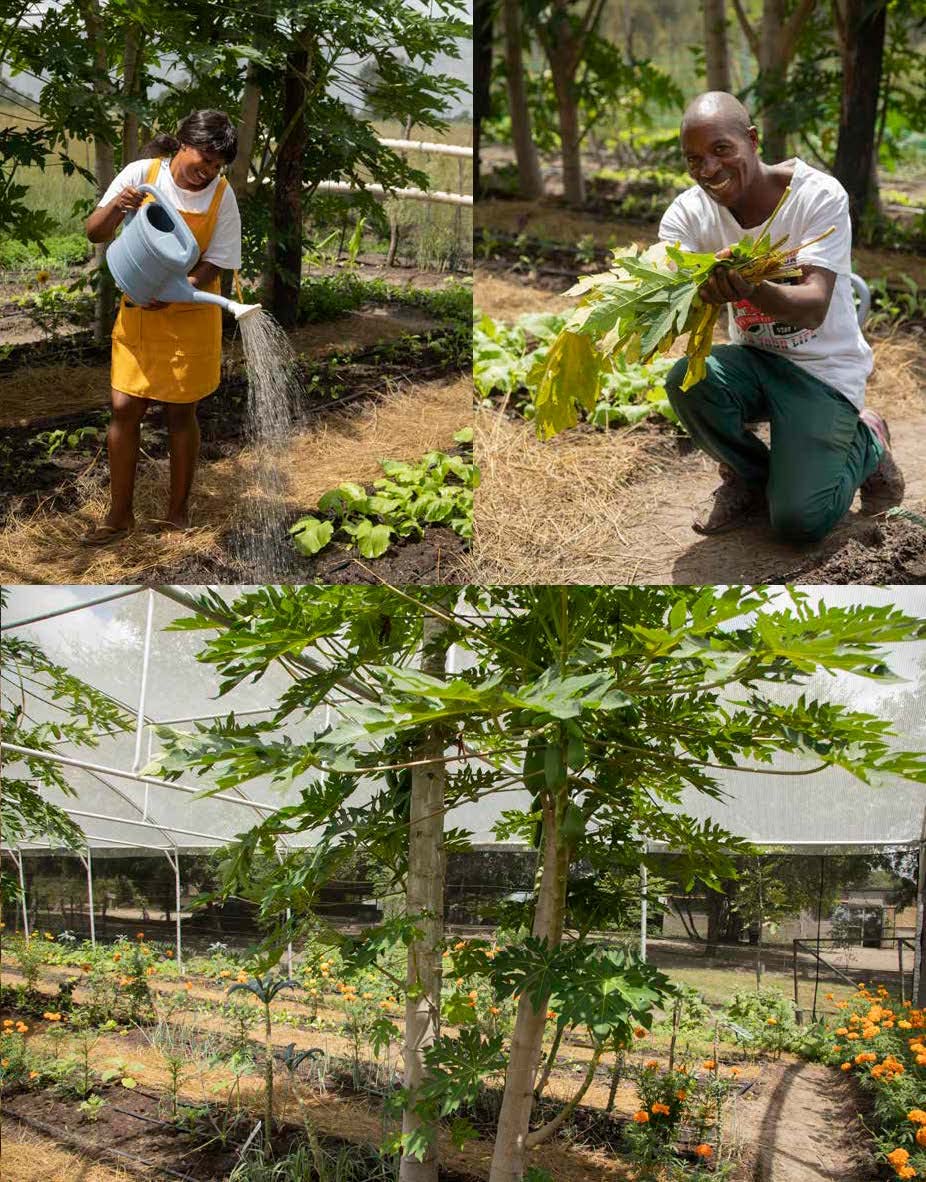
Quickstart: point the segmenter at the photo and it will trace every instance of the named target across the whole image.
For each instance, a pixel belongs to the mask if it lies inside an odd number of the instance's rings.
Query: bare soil
[[[853,1085],[832,1068],[789,1058],[768,1066],[758,1083],[736,1102],[731,1132],[742,1158],[735,1177],[743,1182],[872,1182],[880,1176],[860,1126],[860,1106],[863,1102]]]

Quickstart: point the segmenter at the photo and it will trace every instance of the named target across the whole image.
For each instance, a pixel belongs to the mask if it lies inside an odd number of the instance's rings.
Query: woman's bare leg
[[[196,415],[197,403],[170,404],[166,406],[170,456],[170,500],[166,519],[179,528],[185,528],[189,522],[189,511],[188,504],[199,452],[200,432]]]
[[[112,416],[107,435],[107,444],[110,469],[111,505],[103,524],[112,529],[124,529],[134,525],[133,502],[136,469],[140,446],[140,425],[149,405],[148,399],[131,396],[115,389],[111,389]]]

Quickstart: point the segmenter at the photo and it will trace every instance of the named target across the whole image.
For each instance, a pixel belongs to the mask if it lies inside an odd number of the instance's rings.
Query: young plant
[[[423,535],[426,526],[444,524],[465,539],[472,536],[473,493],[479,482],[479,471],[471,461],[432,450],[415,464],[391,460],[381,461],[386,477],[374,482],[374,493],[368,494],[360,484],[346,482],[322,495],[317,508],[329,518],[309,516],[300,519],[289,529],[298,550],[310,556],[322,551],[339,531],[367,559],[377,558],[383,554],[394,540]],[[472,433],[468,427],[453,437],[460,443],[471,443]]]
[[[261,977],[252,977],[246,982],[235,983],[228,991],[228,995],[238,992],[247,992],[258,1000],[263,1008],[265,1041],[264,1083],[265,1087],[263,1120],[265,1153],[269,1157],[273,1125],[273,1080],[274,1076],[271,1005],[274,999],[285,989],[298,989],[298,981],[282,977],[275,980],[270,972]]]
[[[87,1121],[94,1123],[98,1120],[103,1109],[107,1104],[107,1100],[102,1096],[98,1094],[92,1094],[78,1104],[77,1107]]]

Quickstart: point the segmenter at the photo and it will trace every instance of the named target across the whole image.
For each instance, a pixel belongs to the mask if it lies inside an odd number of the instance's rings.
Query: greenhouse
[[[650,1163],[656,1178],[706,1178],[736,1160],[726,1138],[787,1061],[807,1064],[806,1086],[825,1089],[830,1065],[866,1072],[840,1056],[840,1009],[884,1009],[884,1054],[900,1064],[900,1026],[911,1112],[926,1095],[914,1028],[923,1022],[923,880],[926,803],[917,752],[926,728],[926,640],[919,636],[926,598],[921,588],[815,588],[793,600],[784,588],[574,589],[217,588],[213,587],[8,587],[3,618],[4,778],[28,782],[77,829],[76,841],[3,816],[5,1054],[48,1105],[31,1117],[13,1094],[14,1114],[51,1130],[60,1119],[62,1075],[84,1111],[83,1151],[110,1121],[153,1122],[150,1143],[131,1140],[123,1158],[186,1176],[256,1178],[304,1153],[297,1177],[414,1178],[439,1159],[440,1178],[595,1178],[596,1161]],[[553,665],[518,688],[514,630],[573,612],[590,647],[615,643],[606,618],[618,608],[638,644],[613,685],[581,647],[586,673],[558,680]],[[565,840],[564,912],[554,939],[541,922],[551,819],[587,832]],[[510,1104],[511,1041],[538,1015],[533,1101],[525,1115]],[[612,732],[610,717],[668,686],[681,677],[666,703],[681,739],[660,738],[661,711],[640,705]],[[721,729],[688,740],[703,701],[709,716],[716,698]],[[519,1159],[511,1166],[506,1122],[525,1120]],[[557,774],[570,786],[561,814],[545,811]],[[193,1159],[184,1166],[174,1138],[186,1120]],[[74,1094],[80,1040],[94,1045]],[[550,770],[554,735],[565,753],[560,773]],[[644,793],[627,795],[629,758]],[[218,1146],[204,1130],[222,1119]],[[334,1173],[339,1152],[355,1172]],[[532,772],[537,736],[547,744]]]

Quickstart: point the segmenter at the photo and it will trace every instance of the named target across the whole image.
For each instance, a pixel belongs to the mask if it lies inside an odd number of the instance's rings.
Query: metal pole
[[[0,631],[4,632],[30,624],[47,620],[59,616],[115,600],[135,594],[143,588],[140,587],[131,587],[93,598],[74,604],[47,612],[41,613],[0,626]]]
[[[86,869],[87,882],[88,888],[89,914],[89,919],[91,942],[92,947],[96,947],[94,904],[92,873],[92,861],[90,847],[88,846],[86,856],[80,855]]]
[[[648,884],[648,870],[645,864],[641,863],[640,870],[641,892],[640,948],[641,959],[645,962],[647,958],[647,932],[648,898],[647,894]]]
[[[178,973],[182,974],[182,945],[181,912],[181,884],[179,866],[179,849],[175,847],[172,855],[169,851],[164,851],[175,873],[175,934],[176,958]]]
[[[30,937],[28,918],[28,910],[24,875],[21,852],[17,851],[13,855],[17,864],[21,891],[21,905],[25,938],[27,941]]]
[[[152,626],[153,622],[153,592],[149,589],[147,593],[146,625],[144,642],[141,677],[137,715],[135,748],[132,771],[137,772],[141,763],[141,753],[144,730],[144,710],[147,686],[150,655]]]
[[[293,969],[292,965],[293,959],[293,948],[291,940],[287,943],[287,975],[292,978]],[[287,926],[290,923],[292,915],[291,909],[287,907],[286,913]]]

